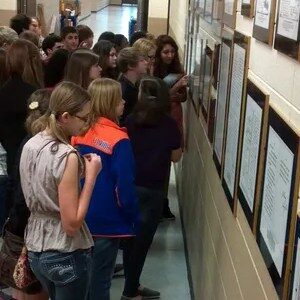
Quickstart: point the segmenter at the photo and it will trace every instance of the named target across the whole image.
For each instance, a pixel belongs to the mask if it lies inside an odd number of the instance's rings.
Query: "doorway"
[[[138,4],[138,0],[122,0],[122,5],[125,4],[132,4],[137,5]]]
[[[17,9],[18,13],[22,13],[32,17],[36,15],[36,0],[18,0],[17,3]]]

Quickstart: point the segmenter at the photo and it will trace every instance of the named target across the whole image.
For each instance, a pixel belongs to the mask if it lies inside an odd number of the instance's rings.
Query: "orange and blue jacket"
[[[139,216],[137,198],[134,183],[134,160],[132,148],[125,128],[122,128],[112,121],[106,118],[101,117],[95,125],[82,137],[73,137],[72,144],[77,148],[81,155],[91,153],[95,153],[101,157],[102,163],[102,169],[97,178],[91,199],[90,204],[86,218],[86,222],[93,236],[106,237],[123,237],[135,235]]]

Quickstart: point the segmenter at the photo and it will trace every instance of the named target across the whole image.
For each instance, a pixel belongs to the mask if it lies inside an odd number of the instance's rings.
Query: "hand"
[[[86,41],[82,41],[79,45],[78,48],[88,48],[88,43]]]
[[[102,164],[100,156],[92,153],[82,156],[84,157],[85,167],[85,177],[86,179],[89,178],[93,180],[96,179],[97,176],[100,172],[102,168]]]
[[[186,87],[188,83],[188,75],[186,75],[182,77],[177,83],[179,88],[184,87]]]

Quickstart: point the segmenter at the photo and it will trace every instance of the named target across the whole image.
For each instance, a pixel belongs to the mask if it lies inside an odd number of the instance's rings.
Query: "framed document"
[[[200,105],[199,98],[199,90],[202,89],[202,84],[200,79],[201,71],[201,60],[203,44],[203,40],[198,33],[195,38],[195,67],[193,76],[194,78],[193,82],[194,88],[193,94],[192,94],[194,106],[196,111],[197,115],[199,114]]]
[[[256,234],[257,218],[262,185],[261,185],[263,173],[264,159],[264,152],[266,140],[267,124],[269,104],[269,96],[262,92],[252,81],[248,79],[247,86],[245,116],[243,138],[240,169],[240,176],[238,192],[238,197],[249,224],[252,229],[254,234]]]
[[[237,4],[237,0],[224,0],[224,6],[223,19],[223,23],[229,27],[233,29],[235,29],[236,25],[236,16]]]
[[[225,146],[224,168],[223,175],[223,186],[230,206],[235,216],[236,215],[237,201],[237,188],[239,180],[239,169],[241,146],[241,135],[243,131],[245,103],[245,95],[248,71],[250,41],[250,37],[244,35],[236,31],[235,30],[234,37],[233,57],[231,83],[229,97],[227,125],[227,132]]]
[[[209,48],[211,47],[206,46],[204,54],[204,73],[203,80],[202,101],[202,112],[205,119],[206,121],[208,117],[209,106],[210,96],[211,89],[210,89],[212,81],[213,61],[213,51]]]
[[[274,48],[281,52],[286,54],[292,58],[300,60],[299,49],[299,26],[300,4],[300,0],[280,0],[278,9],[277,18],[277,26],[276,31]]]
[[[272,46],[273,42],[274,29],[275,15],[276,4],[276,0],[256,0],[255,13],[255,17],[253,25],[253,37],[260,41],[261,41],[271,46]]]
[[[218,82],[216,102],[216,113],[214,133],[213,154],[213,158],[219,174],[222,179],[221,167],[223,163],[224,142],[225,130],[225,124],[228,98],[228,94],[230,86],[231,73],[232,45],[232,40],[223,38],[222,40],[220,52],[220,66],[218,74],[219,82]]]
[[[241,10],[241,14],[244,16],[245,16],[249,18],[253,18],[254,16],[254,0],[242,0]]]
[[[206,0],[199,0],[199,12],[201,17],[204,17],[205,8],[205,4]],[[211,1],[209,0],[208,0],[206,1]]]
[[[214,0],[206,0],[205,5],[204,17],[205,21],[206,21],[211,24],[212,22],[213,16],[213,12]]]
[[[269,114],[269,119],[264,176],[261,200],[259,221],[257,233],[257,241],[263,257],[278,294],[283,299],[287,299],[288,289],[288,283],[290,272],[293,247],[292,243],[294,239],[299,187],[299,137],[278,114],[274,109],[270,107]]]

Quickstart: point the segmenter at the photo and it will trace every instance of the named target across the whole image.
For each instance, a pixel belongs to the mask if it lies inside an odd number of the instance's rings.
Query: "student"
[[[65,80],[73,82],[86,89],[87,89],[90,83],[95,79],[101,77],[101,68],[99,65],[99,56],[94,53],[88,49],[79,49],[72,53],[72,54],[67,65]]]
[[[101,174],[97,178],[86,220],[88,226],[94,238],[95,245],[93,253],[93,260],[92,277],[90,291],[90,300],[110,300],[109,292],[117,254],[119,247],[120,238],[129,238],[135,236],[138,216],[137,200],[134,187],[134,160],[129,139],[125,130],[118,125],[118,118],[122,115],[124,107],[124,102],[122,99],[120,84],[112,79],[106,78],[93,80],[88,90],[91,96],[92,104],[90,116],[92,126],[84,137],[75,137],[72,142],[82,155],[92,152],[101,156],[103,167]]]
[[[11,28],[19,35],[25,30],[32,30],[33,32],[32,20],[30,17],[24,14],[21,13],[16,15],[10,19],[10,28]]]
[[[124,267],[128,266],[129,271],[125,281],[125,286],[122,300],[125,300],[134,295],[138,290],[143,299],[159,299],[160,293],[140,286],[140,277],[147,254],[150,247],[162,213],[164,202],[164,188],[165,182],[168,178],[169,166],[173,160],[175,162],[180,159],[182,151],[180,144],[181,140],[179,131],[176,123],[169,115],[169,95],[168,88],[162,80],[152,77],[148,78],[143,78],[140,83],[139,99],[134,109],[133,114],[128,117],[125,124],[132,144],[136,165],[136,177],[135,181],[141,214],[141,225],[140,230],[136,237],[130,257],[129,261],[124,261]]]
[[[102,77],[105,77],[113,79],[117,79],[118,74],[117,65],[117,55],[116,50],[114,44],[109,41],[104,40],[100,40],[95,44],[93,48],[93,52],[97,54],[99,57],[99,65],[101,66],[102,70]]]
[[[156,46],[154,42],[148,39],[144,38],[140,38],[133,44],[133,48],[137,49],[145,58],[148,64],[148,68],[147,72],[149,76],[150,75],[153,76],[154,68],[155,56],[156,50]]]
[[[8,73],[6,65],[6,58],[7,54],[5,50],[6,49],[0,48],[0,88],[2,87],[7,80],[8,78]]]
[[[114,44],[115,40],[115,35],[114,33],[109,31],[106,31],[104,32],[99,36],[98,41],[103,40],[109,41]]]
[[[114,42],[117,54],[117,56],[119,52],[124,48],[128,47],[129,45],[127,38],[122,34],[115,34],[115,37]]]
[[[20,162],[20,175],[22,188],[27,205],[30,211],[30,215],[25,233],[25,244],[28,250],[30,266],[35,275],[48,293],[51,299],[68,300],[71,294],[74,300],[86,300],[90,279],[91,251],[94,242],[84,221],[96,179],[101,167],[100,157],[95,154],[88,154],[81,158],[77,152],[70,144],[71,136],[81,134],[87,126],[87,120],[90,110],[90,97],[86,91],[73,83],[63,82],[53,90],[50,100],[48,114],[39,119],[44,130],[33,137],[24,145]],[[81,191],[78,183],[82,175],[85,175],[85,182]]]
[[[135,32],[130,36],[129,41],[130,46],[134,46],[133,45],[138,39],[143,38],[147,38],[147,32],[143,31],[139,31]]]
[[[69,51],[69,52],[73,52],[77,49],[79,44],[78,35],[77,29],[71,26],[66,26],[62,29],[61,33],[61,37],[63,42],[63,48]]]
[[[62,38],[54,34],[50,34],[43,40],[42,44],[42,48],[47,57],[50,58],[55,51],[63,47]]]
[[[24,39],[29,41],[33,43],[36,47],[39,47],[39,39],[38,35],[34,32],[29,30],[26,30],[22,32],[19,36],[20,39]]]
[[[0,48],[2,48],[5,50],[7,50],[12,43],[16,40],[18,39],[18,34],[12,29],[6,26],[0,26]]]
[[[94,34],[90,27],[89,27],[85,25],[77,25],[76,29],[77,29],[79,41],[79,48],[84,48],[91,49],[93,45],[93,42]]]
[[[23,145],[30,139],[32,135],[38,133],[41,129],[37,120],[48,111],[49,101],[51,93],[48,89],[41,89],[34,92],[30,97],[28,101],[28,115],[25,124],[28,134],[23,141],[15,161],[12,179],[12,187],[10,196],[10,200],[12,204],[12,207],[9,213],[9,217],[5,224],[5,234],[14,235],[20,243],[24,244],[24,233],[30,213],[26,205],[21,186],[19,170],[20,157]],[[13,290],[13,298],[20,300],[46,300],[50,298],[44,291],[43,293],[41,284],[37,282],[32,284],[31,286],[26,289],[30,294],[30,295],[24,291]],[[17,249],[21,250],[22,245],[14,246],[14,244],[9,243],[4,246],[9,249],[9,253],[13,253]],[[5,263],[1,267],[2,271],[6,267]]]
[[[147,73],[147,63],[144,57],[139,52],[139,51],[131,47],[128,47],[121,50],[118,57],[118,67],[122,75],[120,76],[119,81],[121,84],[122,92],[122,96],[125,102],[125,106],[123,115],[120,119],[120,124],[123,125],[124,121],[128,115],[132,112],[135,105],[137,101],[138,95],[138,91],[137,84],[143,75]]]
[[[44,68],[44,79],[45,87],[49,88],[53,88],[59,83],[62,81],[65,75],[66,66],[70,56],[70,52],[67,50],[62,48],[57,50],[52,54]]]
[[[183,116],[181,103],[187,100],[187,94],[186,90],[188,78],[184,75],[184,71],[179,59],[178,48],[176,43],[173,38],[167,35],[162,35],[157,38],[156,43],[157,47],[154,68],[154,76],[163,79],[170,74],[181,74],[181,79],[176,82],[170,89],[171,103],[171,115],[176,121],[181,134],[182,142],[182,148],[184,143],[183,138]],[[168,191],[169,180],[167,180],[165,189],[166,191],[166,200],[163,213],[163,219],[170,220],[175,220],[175,216],[170,210],[167,197]]]

